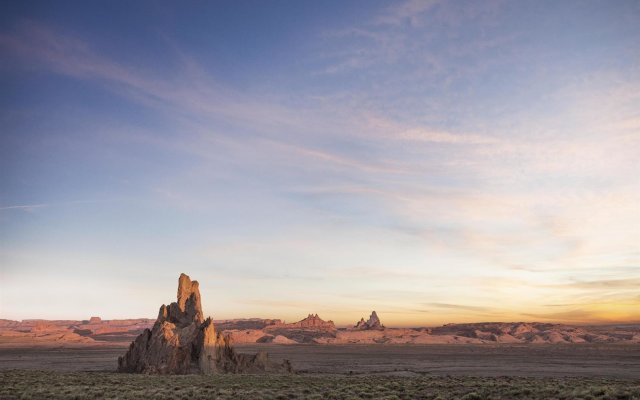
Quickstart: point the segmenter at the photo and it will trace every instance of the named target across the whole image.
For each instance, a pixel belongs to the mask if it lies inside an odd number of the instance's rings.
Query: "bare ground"
[[[625,379],[638,379],[640,375],[640,346],[620,344],[540,345],[337,345],[274,345],[263,344],[236,346],[239,352],[254,353],[259,350],[267,350],[273,360],[289,359],[298,374],[394,375],[409,376],[435,375],[470,376],[486,376],[561,377],[571,376]],[[127,350],[125,346],[108,346],[86,347],[76,348],[0,348],[0,369],[30,369],[64,371],[115,371],[117,358]]]
[[[293,375],[156,376],[114,373],[117,357],[126,351],[125,345],[66,348],[31,347],[27,348],[0,348],[0,399],[132,399],[147,398],[170,399],[479,399],[573,399],[640,400],[640,346],[615,344],[545,345],[262,345],[236,346],[240,352],[268,351],[274,360],[289,358],[297,372]]]
[[[400,374],[407,375],[416,374],[470,376],[519,376],[542,377],[578,376],[587,377],[604,377],[628,379],[640,378],[640,345],[598,345],[387,345],[352,345],[330,346],[304,345],[278,346],[242,346],[242,351],[250,352],[265,348],[274,359],[288,358],[298,373],[377,374]]]

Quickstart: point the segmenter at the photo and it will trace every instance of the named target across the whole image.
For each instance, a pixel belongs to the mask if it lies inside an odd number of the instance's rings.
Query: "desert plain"
[[[122,356],[135,336],[152,323],[152,319],[130,320],[115,322],[94,318],[90,321],[49,321],[6,323],[0,338],[0,399],[86,398],[247,399],[440,399],[451,398],[486,399],[640,399],[640,346],[633,338],[640,327],[633,325],[586,328],[546,325],[548,329],[597,332],[608,341],[542,341],[533,337],[532,342],[510,343],[471,340],[465,336],[454,335],[453,343],[445,343],[442,337],[430,344],[394,343],[387,340],[337,344],[328,338],[344,336],[356,337],[358,331],[342,328],[329,329],[279,324],[278,333],[289,340],[266,340],[235,344],[236,352],[250,354],[265,350],[273,361],[289,360],[295,372],[283,374],[156,375],[116,373],[118,357]],[[260,326],[276,321],[255,320],[217,321],[217,325],[233,333],[256,337]],[[469,331],[469,325],[449,325],[439,328],[425,328],[419,336],[448,336],[452,331],[462,334]],[[398,332],[392,328],[359,331],[361,336],[397,337]],[[489,329],[486,324],[475,324],[474,328]]]
[[[177,301],[160,307],[157,319],[102,320],[99,316],[82,321],[0,320],[0,399],[97,398],[130,399],[144,398],[193,399],[440,399],[446,398],[479,399],[631,399],[640,398],[640,326],[632,324],[602,326],[576,326],[533,322],[448,324],[439,327],[399,328],[386,327],[376,312],[350,326],[340,327],[314,313],[292,324],[276,319],[212,320],[204,317],[198,283],[182,273],[178,281]]]

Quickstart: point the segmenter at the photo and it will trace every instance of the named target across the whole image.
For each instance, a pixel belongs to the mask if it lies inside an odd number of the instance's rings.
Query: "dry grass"
[[[362,376],[292,375],[156,376],[93,372],[72,372],[68,373],[49,371],[5,370],[0,372],[0,399],[138,399],[143,398],[166,399],[447,399],[609,399],[613,400],[640,399],[640,381],[581,378],[553,378],[509,377],[486,378],[474,377],[437,377],[429,376],[407,377],[366,375]]]

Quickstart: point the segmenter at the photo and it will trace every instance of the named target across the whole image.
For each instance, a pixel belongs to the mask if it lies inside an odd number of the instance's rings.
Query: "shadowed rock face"
[[[232,349],[229,337],[216,332],[211,318],[204,319],[201,304],[198,281],[193,281],[185,274],[180,275],[176,302],[161,306],[156,322],[151,330],[147,329],[132,342],[126,354],[118,359],[118,372],[170,374],[207,373],[257,373],[270,371],[277,372],[291,372],[291,367],[287,360],[283,365],[271,364],[265,351],[252,356],[237,353]]]

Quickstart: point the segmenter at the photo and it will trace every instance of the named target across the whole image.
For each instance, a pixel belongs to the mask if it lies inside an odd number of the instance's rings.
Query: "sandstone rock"
[[[102,323],[102,321],[100,317],[96,316],[92,316],[88,322],[90,324],[98,324]]]
[[[377,315],[376,311],[373,311],[368,320],[366,322],[363,317],[355,326],[354,328],[358,330],[380,330],[385,329]]]
[[[265,332],[262,330],[227,330],[222,332],[225,336],[229,336],[233,344],[244,344],[260,342],[269,342],[265,337]]]
[[[295,344],[299,343],[282,335],[278,335],[274,337],[271,343],[278,344]]]
[[[330,320],[326,321],[322,320],[317,314],[309,314],[307,317],[300,321],[294,323],[286,324],[276,325],[277,328],[282,329],[306,329],[329,330],[336,330],[334,322]]]
[[[280,372],[291,372],[291,365],[286,361],[281,366],[269,362],[267,354],[262,352],[253,356],[236,353],[232,347],[230,338],[216,331],[211,318],[204,319],[202,309],[198,281],[193,281],[185,274],[180,275],[176,302],[161,306],[157,319],[152,329],[146,329],[131,344],[126,354],[118,359],[118,372],[170,374],[202,373],[206,374],[223,373],[256,373],[269,371]]]
[[[56,326],[46,321],[39,321],[30,327],[30,332],[43,332],[59,330],[61,329]]]

